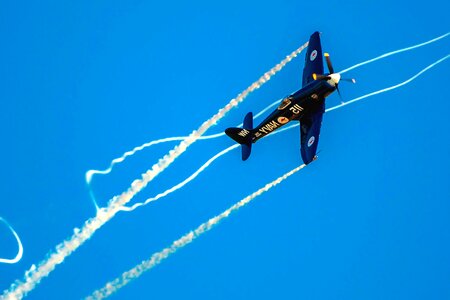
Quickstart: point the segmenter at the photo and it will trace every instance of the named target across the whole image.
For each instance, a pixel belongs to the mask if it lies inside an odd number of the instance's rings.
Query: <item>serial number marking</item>
[[[300,105],[296,104],[289,108],[289,109],[292,113],[296,115],[300,114],[300,112],[304,110]]]

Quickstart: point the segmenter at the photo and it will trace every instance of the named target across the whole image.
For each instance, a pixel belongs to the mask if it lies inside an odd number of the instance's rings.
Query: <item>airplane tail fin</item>
[[[248,159],[251,153],[252,142],[253,134],[253,115],[251,111],[245,116],[243,124],[243,128],[229,128],[225,130],[225,133],[231,138],[241,145],[242,151],[242,160],[244,161]]]

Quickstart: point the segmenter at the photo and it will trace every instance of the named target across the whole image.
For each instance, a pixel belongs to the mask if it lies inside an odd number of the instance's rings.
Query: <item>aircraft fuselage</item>
[[[283,99],[277,109],[275,110],[253,130],[254,134],[252,141],[253,143],[285,125],[292,120],[300,120],[303,115],[313,109],[324,101],[327,96],[334,92],[336,88],[335,83],[331,80],[314,80],[299,90]]]

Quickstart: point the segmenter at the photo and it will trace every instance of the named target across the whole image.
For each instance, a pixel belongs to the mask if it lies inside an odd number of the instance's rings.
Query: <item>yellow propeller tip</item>
[[[324,53],[324,56],[327,57],[329,56],[329,53]]]
[[[312,76],[315,81],[317,79],[317,75],[314,73],[313,72]]]

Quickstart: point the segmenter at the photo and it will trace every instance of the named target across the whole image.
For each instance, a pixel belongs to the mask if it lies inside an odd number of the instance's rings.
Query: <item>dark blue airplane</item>
[[[280,128],[284,125],[293,120],[300,120],[301,144],[301,155],[304,163],[308,164],[317,158],[316,154],[323,115],[325,111],[325,98],[336,90],[340,93],[338,87],[340,80],[350,81],[355,83],[355,79],[341,79],[340,73],[335,73],[328,54],[325,53],[329,74],[324,74],[322,54],[322,50],[319,31],[311,35],[305,59],[305,65],[303,72],[302,88],[294,93],[283,99],[277,109],[270,114],[262,123],[253,129],[253,116],[251,111],[244,117],[243,128],[229,128],[225,130],[226,134],[238,143],[242,145],[242,160],[247,160],[251,153],[251,147],[256,141]]]

